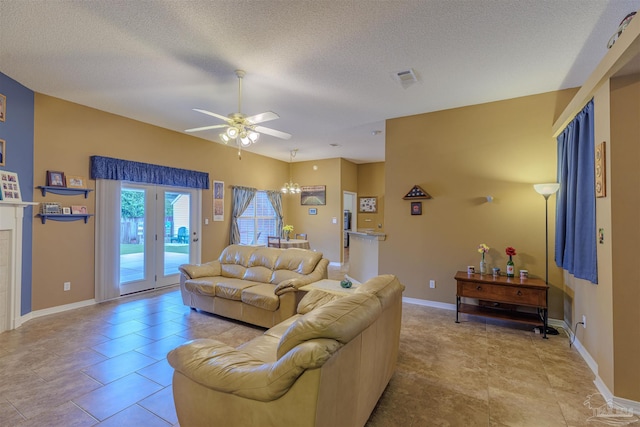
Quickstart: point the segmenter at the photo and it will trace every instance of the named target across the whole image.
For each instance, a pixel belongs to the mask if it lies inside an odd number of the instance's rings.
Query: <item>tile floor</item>
[[[186,340],[203,337],[212,337],[235,346],[262,333],[263,329],[192,310],[183,306],[178,289],[174,287],[31,320],[16,330],[0,334],[0,426],[143,426],[148,427],[178,425],[172,398],[172,371],[165,358],[167,352]],[[567,336],[563,334],[543,340],[526,328],[463,315],[461,324],[454,323],[455,312],[405,303],[398,369],[366,425],[376,426],[587,426],[591,411],[582,404],[595,391],[593,375],[575,349],[569,348]]]

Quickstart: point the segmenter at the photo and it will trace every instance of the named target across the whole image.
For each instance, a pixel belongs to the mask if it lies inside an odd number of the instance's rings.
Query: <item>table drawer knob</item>
[[[481,291],[482,289],[482,287],[481,286],[477,286],[476,290]]]
[[[517,296],[522,296],[522,293],[519,289],[517,292]]]

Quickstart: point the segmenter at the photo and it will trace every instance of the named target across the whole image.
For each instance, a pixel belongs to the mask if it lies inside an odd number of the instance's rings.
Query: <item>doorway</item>
[[[343,191],[343,254],[342,261],[343,265],[347,265],[349,262],[349,238],[348,231],[355,231],[357,228],[357,193],[347,191]]]
[[[119,273],[120,295],[148,290],[179,283],[179,265],[196,262],[199,245],[198,215],[200,202],[197,190],[188,188],[162,186],[128,183],[121,184],[121,207],[119,249],[120,268]]]

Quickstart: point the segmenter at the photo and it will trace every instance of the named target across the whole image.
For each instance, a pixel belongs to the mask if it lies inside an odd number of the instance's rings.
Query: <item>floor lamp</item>
[[[548,254],[549,250],[548,237],[548,201],[549,197],[558,191],[560,187],[560,183],[546,183],[542,184],[534,184],[534,189],[545,198],[545,284],[548,284],[549,267],[548,266]],[[550,326],[547,326],[546,334],[557,335],[558,331],[554,328]],[[547,292],[547,312],[548,310],[548,290]]]

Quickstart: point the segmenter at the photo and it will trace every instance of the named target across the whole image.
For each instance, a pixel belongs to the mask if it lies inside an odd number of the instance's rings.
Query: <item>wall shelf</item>
[[[74,188],[51,186],[38,186],[37,188],[41,190],[43,197],[49,192],[54,194],[71,196],[73,195],[84,194],[84,198],[88,198],[88,193],[94,190],[91,189],[79,188]]]
[[[85,224],[88,222],[89,217],[93,216],[93,214],[37,214],[37,216],[41,218],[42,224],[45,224],[47,219],[55,221],[69,222],[72,221],[84,220]]]

